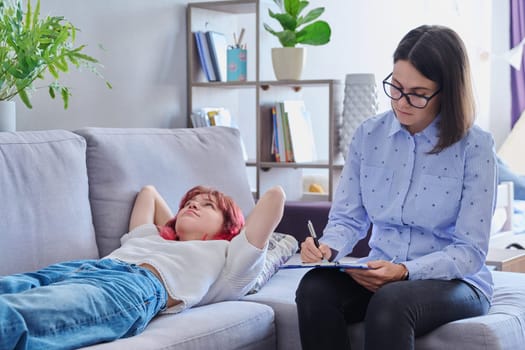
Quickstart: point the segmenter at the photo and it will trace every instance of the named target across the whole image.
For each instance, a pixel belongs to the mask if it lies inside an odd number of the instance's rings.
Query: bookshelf
[[[229,109],[236,118],[247,153],[246,168],[254,196],[256,199],[270,187],[277,184],[283,185],[289,200],[331,200],[344,162],[337,151],[336,126],[342,114],[343,84],[340,80],[324,79],[289,81],[261,80],[261,60],[267,63],[271,61],[271,57],[260,57],[261,9],[260,0],[235,0],[228,1],[194,2],[187,5],[187,65],[188,71],[187,86],[188,126],[191,126],[191,112],[203,107],[223,107]],[[273,162],[270,154],[271,136],[271,105],[282,100],[304,100],[307,108],[310,112],[318,159],[312,162],[297,163]],[[214,31],[224,33],[230,43],[233,42],[233,33],[239,33],[241,28],[245,28],[245,42],[247,46],[247,81],[208,82],[201,67],[193,33],[197,31]],[[305,176],[320,177],[326,180],[325,194],[303,193],[302,180]]]

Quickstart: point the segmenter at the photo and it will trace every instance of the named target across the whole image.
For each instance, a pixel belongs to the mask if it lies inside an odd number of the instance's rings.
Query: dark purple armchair
[[[285,205],[283,218],[275,231],[293,235],[300,243],[309,235],[306,221],[311,220],[314,227],[320,238],[327,222],[330,208],[332,202],[287,201]],[[368,241],[370,234],[370,229],[367,236],[356,245],[350,255],[354,257],[362,257],[367,255],[370,249],[368,245]]]

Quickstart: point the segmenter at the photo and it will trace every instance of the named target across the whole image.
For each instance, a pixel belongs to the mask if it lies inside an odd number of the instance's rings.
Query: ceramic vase
[[[300,80],[306,57],[306,52],[305,48],[289,47],[281,47],[279,48],[272,48],[272,63],[275,75],[277,80]]]
[[[16,105],[14,101],[0,101],[0,132],[12,132],[16,131]]]
[[[365,73],[363,74],[346,74],[343,104],[343,113],[338,127],[339,133],[339,150],[345,160],[346,158],[349,144],[354,133],[358,126],[366,119],[375,115],[378,109],[378,103],[377,88],[374,74]]]

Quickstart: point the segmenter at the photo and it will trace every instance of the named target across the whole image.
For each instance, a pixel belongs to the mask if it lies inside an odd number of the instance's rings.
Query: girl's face
[[[412,134],[420,132],[426,128],[434,119],[440,111],[440,94],[436,94],[428,103],[425,107],[421,109],[411,106],[408,102],[406,97],[396,100],[391,101],[392,107],[400,123],[405,126],[408,131]],[[436,82],[430,80],[421,74],[409,61],[403,60],[398,60],[394,65],[392,76],[391,83],[400,89],[405,93],[411,93],[428,97],[432,96],[439,88]]]
[[[213,198],[208,196],[208,194],[199,194],[186,202],[183,208],[178,211],[175,229],[181,241],[194,240],[200,240],[210,238],[222,230],[224,222],[224,217],[222,212]]]

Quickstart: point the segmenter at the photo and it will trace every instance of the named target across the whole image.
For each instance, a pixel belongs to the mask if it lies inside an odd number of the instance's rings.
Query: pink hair
[[[227,196],[221,192],[212,188],[201,186],[195,186],[184,195],[179,205],[179,212],[188,201],[201,194],[206,194],[210,200],[214,201],[222,212],[224,221],[221,231],[213,234],[213,236],[209,239],[218,240],[232,240],[240,231],[244,225],[245,221],[241,210],[231,197]],[[159,233],[164,239],[171,240],[180,240],[175,230],[177,215],[176,216],[171,219],[163,226],[159,226]],[[203,239],[206,239],[206,233],[203,234]]]

